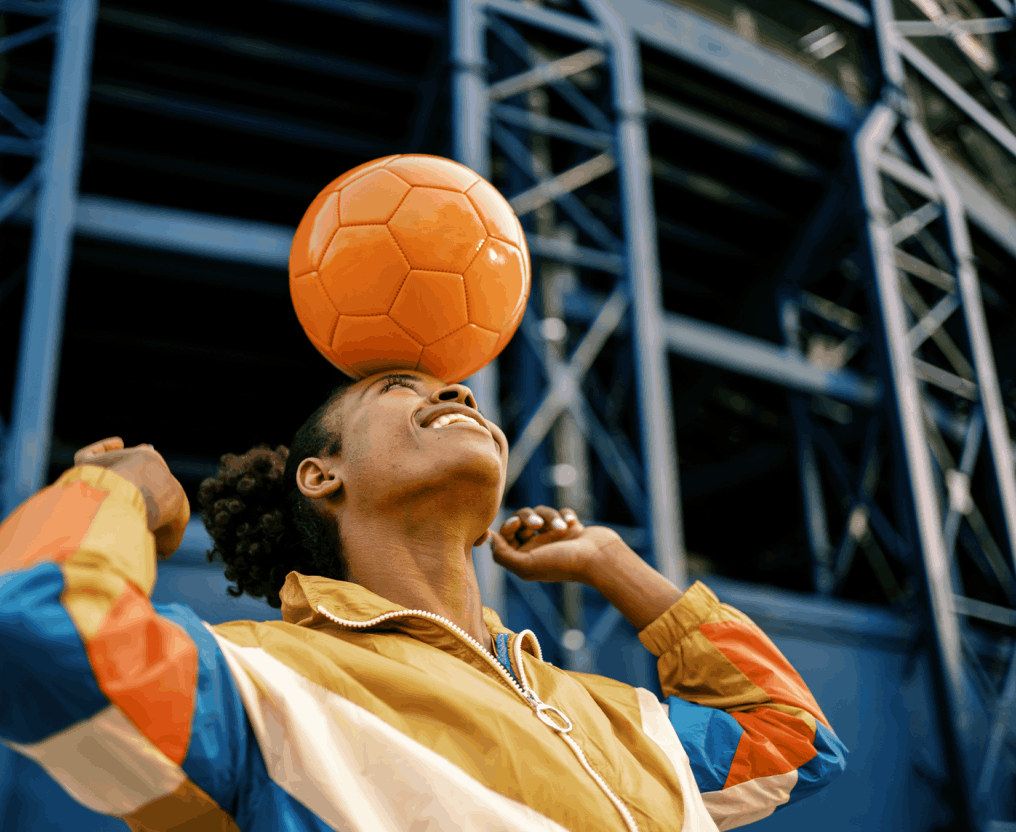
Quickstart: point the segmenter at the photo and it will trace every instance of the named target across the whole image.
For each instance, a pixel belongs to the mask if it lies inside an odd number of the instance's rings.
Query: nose
[[[458,383],[447,385],[438,389],[432,394],[431,399],[434,403],[441,402],[456,402],[461,403],[475,410],[478,410],[475,400],[471,391],[468,387]]]

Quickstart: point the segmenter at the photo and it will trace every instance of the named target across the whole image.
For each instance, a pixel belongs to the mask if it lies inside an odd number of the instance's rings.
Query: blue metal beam
[[[104,8],[99,15],[102,22],[138,31],[177,42],[208,47],[248,58],[304,70],[332,77],[348,79],[372,86],[395,89],[415,89],[421,82],[419,76],[391,70],[382,65],[368,63],[314,50],[303,46],[295,47],[267,40],[238,35],[234,31],[187,24],[175,20],[123,10]],[[4,41],[0,39],[0,52],[3,48]]]
[[[508,0],[484,0],[483,4],[487,10],[545,30],[591,44],[603,45],[607,42],[603,31],[594,24],[571,15],[560,13],[544,7],[519,3]]]
[[[370,24],[443,39],[447,30],[447,22],[443,16],[434,15],[412,8],[388,2],[376,3],[369,0],[281,0],[290,4],[301,6]]]
[[[818,75],[769,50],[741,38],[729,30],[687,9],[650,0],[610,0],[628,24],[646,43],[707,70],[763,97],[826,125],[846,130],[857,124],[861,113],[837,86]]]
[[[323,128],[315,124],[279,118],[275,115],[250,108],[228,107],[218,102],[169,93],[164,90],[139,86],[135,87],[98,83],[92,85],[91,95],[94,100],[131,109],[198,123],[247,134],[252,134],[295,144],[368,155],[372,157],[400,152],[403,148],[380,143],[374,138]]]
[[[795,352],[760,339],[673,313],[665,313],[663,322],[666,340],[671,350],[680,355],[805,392],[822,393],[841,400],[869,407],[876,405],[881,399],[880,383],[875,379],[863,377],[850,370],[828,371],[809,363]]]
[[[288,269],[289,250],[295,230],[288,227],[153,206],[101,197],[83,196],[78,201],[76,213],[77,232],[84,236],[132,245],[179,252],[196,256],[250,263],[271,268]]]
[[[97,4],[96,0],[65,0],[60,9],[46,125],[40,193],[36,205],[35,226],[30,256],[9,439],[4,450],[0,516],[5,516],[43,485],[48,462],[67,278],[75,218],[75,209]]]

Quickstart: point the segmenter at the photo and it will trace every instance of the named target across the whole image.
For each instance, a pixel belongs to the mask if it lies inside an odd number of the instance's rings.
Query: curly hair
[[[323,455],[334,456],[341,452],[341,434],[329,432],[323,423],[330,409],[356,381],[351,379],[337,386],[296,432],[290,447],[258,445],[242,455],[228,454],[221,457],[218,473],[202,482],[197,495],[201,516],[214,544],[208,560],[220,559],[226,564],[225,577],[237,585],[226,590],[234,597],[245,594],[265,598],[271,607],[281,608],[279,593],[289,572],[294,571],[342,580],[347,576],[338,525],[325,519],[296,485],[296,470],[304,458]]]

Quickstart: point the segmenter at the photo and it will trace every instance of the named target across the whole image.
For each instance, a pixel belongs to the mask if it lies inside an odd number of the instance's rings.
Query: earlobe
[[[487,542],[490,536],[490,531],[486,530],[481,537],[477,539],[473,546],[476,547],[480,546]]]
[[[322,498],[332,496],[342,487],[342,481],[337,468],[318,458],[312,457],[303,459],[297,470],[296,477],[298,487],[302,494],[311,498]]]

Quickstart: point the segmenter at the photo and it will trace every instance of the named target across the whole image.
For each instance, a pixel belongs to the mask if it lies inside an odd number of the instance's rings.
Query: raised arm
[[[155,610],[149,600],[156,573],[156,551],[168,555],[178,546],[189,515],[185,494],[160,457],[150,446],[126,449],[118,439],[109,439],[79,452],[76,466],[23,504],[0,529],[0,740],[39,763],[72,796],[87,807],[155,829],[200,818],[215,828],[232,828],[229,810],[236,798],[238,771],[247,751],[247,723],[236,689],[213,637],[190,610],[177,606]]]
[[[721,831],[751,823],[824,787],[845,768],[847,752],[798,673],[763,631],[741,612],[723,603],[700,581],[683,592],[633,552],[612,529],[583,526],[567,508],[559,512],[542,507],[521,510],[491,539],[496,560],[527,580],[574,580],[593,586],[639,631],[640,642],[658,658],[658,672],[671,723],[687,754],[704,804]],[[559,516],[565,523],[551,526]]]

